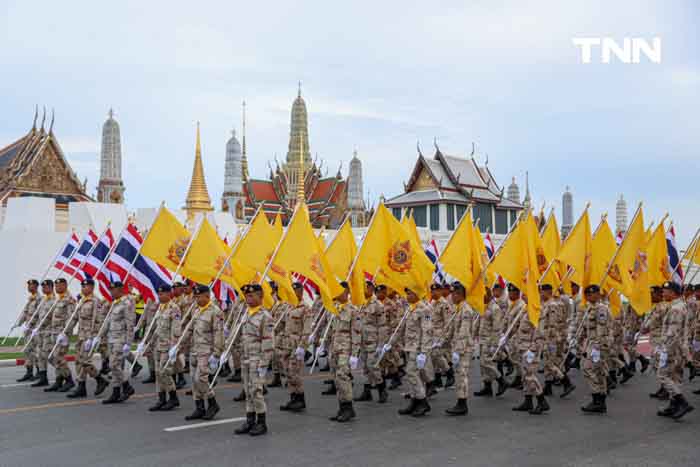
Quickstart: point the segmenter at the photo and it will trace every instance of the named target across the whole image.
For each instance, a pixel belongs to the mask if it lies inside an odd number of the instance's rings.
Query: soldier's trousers
[[[123,370],[125,358],[123,350],[124,342],[118,342],[116,343],[109,343],[109,364],[111,372],[113,386],[119,386],[127,380],[124,376],[124,372]]]
[[[442,348],[433,349],[431,356],[432,361],[434,370],[437,373],[443,374],[449,370],[449,367],[447,355],[447,351],[441,347]]]
[[[56,375],[64,378],[68,378],[71,374],[68,364],[65,357],[66,353],[68,349],[68,345],[58,345],[53,353],[49,362],[55,369]]]
[[[600,360],[597,362],[593,362],[589,352],[585,354],[582,364],[582,369],[584,378],[591,389],[592,394],[593,393],[603,394],[607,392],[607,374],[608,370],[605,356],[601,354]]]
[[[95,368],[89,355],[89,351],[84,350],[85,340],[79,340],[76,349],[77,353],[75,365],[78,381],[86,381],[87,377],[89,376],[94,378],[97,374],[96,368]]]
[[[469,375],[472,359],[472,352],[460,352],[460,359],[458,364],[455,369],[455,385],[456,395],[458,399],[467,399],[469,392]],[[483,361],[483,354],[482,359]]]
[[[258,373],[258,362],[256,361],[246,362],[244,361],[241,368],[244,387],[246,395],[246,413],[251,413],[262,414],[266,413],[266,404],[263,393],[264,378],[261,378]]]
[[[491,346],[483,342],[480,346],[480,371],[482,382],[490,382],[495,380],[502,376],[498,370],[497,363],[493,357],[497,346]]]
[[[532,362],[528,362],[523,352],[521,362],[523,374],[523,393],[527,396],[537,396],[541,395],[543,391],[542,386],[537,376],[537,374],[539,367],[539,360],[536,356]]]
[[[426,396],[426,389],[425,385],[434,379],[434,371],[430,355],[427,359],[424,368],[419,370],[417,366],[416,358],[418,354],[417,352],[406,352],[406,365],[405,369],[406,373],[406,378],[409,385],[409,392],[412,398],[419,399],[424,399]]]
[[[173,379],[174,369],[172,364],[166,365],[166,369],[162,369],[162,367],[169,359],[168,351],[158,351],[157,358],[154,363],[158,366],[153,367],[156,371],[156,382],[159,392],[167,392],[174,391],[176,387]]]
[[[559,360],[557,350],[551,353],[548,349],[543,352],[543,359],[544,375],[545,381],[551,381],[563,378],[564,374],[560,368],[561,360]]]
[[[28,343],[24,352],[25,358],[25,368],[33,368],[36,364],[36,340],[38,336],[33,339],[29,342],[31,335],[31,329],[24,333],[24,341]]]
[[[680,352],[673,353],[669,352],[665,366],[661,366],[661,361],[657,373],[657,378],[661,386],[662,386],[668,391],[671,396],[682,394],[682,380],[684,368],[684,360]]]
[[[362,351],[361,358],[363,362],[363,372],[368,384],[375,386],[383,382],[382,370],[377,364],[378,356],[374,350],[370,351]]]
[[[209,354],[203,354],[201,355],[197,355],[196,364],[192,378],[192,388],[194,400],[204,400],[215,396],[214,390],[209,388]]]
[[[304,390],[302,376],[304,365],[303,357],[300,361],[292,350],[285,350],[282,356],[282,361],[285,373],[287,377],[287,387],[289,394],[303,394]]]
[[[509,353],[510,359],[514,369],[514,375],[515,377],[519,376],[522,377],[524,376],[523,363],[523,353],[518,349],[514,349]]]
[[[345,352],[334,352],[330,360],[333,361],[332,367],[335,369],[335,382],[337,393],[337,397],[340,402],[351,402],[353,397],[352,388],[351,371],[349,361],[349,355]]]
[[[148,364],[149,371],[157,372],[156,364],[154,354],[150,349],[150,345],[149,348],[143,355],[145,357]]]
[[[37,359],[39,371],[40,370],[46,371],[48,367],[48,356],[52,349],[53,345],[53,338],[49,335],[37,335],[34,339],[38,339],[37,343]]]

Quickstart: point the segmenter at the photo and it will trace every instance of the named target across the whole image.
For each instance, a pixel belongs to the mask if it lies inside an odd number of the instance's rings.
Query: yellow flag
[[[343,290],[335,277],[323,251],[320,247],[310,223],[308,209],[304,202],[297,209],[290,223],[287,227],[287,232],[282,241],[270,269],[276,270],[280,274],[290,278],[292,271],[302,275],[315,284],[320,292],[325,308],[332,312],[336,311],[333,299],[340,294]]]
[[[488,274],[494,277],[500,275],[507,281],[512,282],[522,275],[523,268],[521,262],[521,248],[523,243],[521,238],[523,227],[523,221],[519,221],[510,234],[504,241],[490,263],[487,267]]]
[[[415,235],[405,228],[399,222],[387,209],[384,205],[380,204],[367,231],[358,254],[358,258],[352,273],[351,291],[353,303],[360,304],[365,303],[363,277],[365,271],[375,274],[379,283],[383,283],[400,293],[404,294],[404,288],[409,288],[414,291],[422,298],[426,296],[433,272],[434,266],[416,240]]]
[[[413,235],[415,240],[418,245],[422,245],[422,244],[415,220],[411,210],[411,213],[402,219],[401,224]]]
[[[527,299],[527,308],[529,319],[534,326],[538,326],[541,307],[538,284],[540,277],[542,266],[541,254],[537,250],[542,247],[538,245],[539,235],[538,229],[533,216],[529,215],[525,223],[521,237],[523,258],[522,262],[524,274],[519,288],[526,293]]]
[[[649,274],[648,279],[650,285],[662,285],[664,282],[672,279],[671,270],[666,239],[666,233],[663,223],[660,223],[652,234],[651,238],[647,245],[647,249],[649,269]]]
[[[464,285],[468,293],[476,278],[474,278],[472,257],[479,254],[474,243],[473,222],[470,210],[463,217],[450,237],[439,258],[439,262],[442,266],[443,270]]]
[[[700,236],[693,241],[686,250],[681,259],[681,263],[685,259],[696,264],[700,265]]]
[[[470,292],[467,300],[470,305],[481,314],[485,313],[486,306],[484,302],[486,291],[485,280],[489,280],[487,274],[484,278],[483,270],[488,262],[488,254],[485,247],[482,235],[477,225],[472,225],[472,243],[476,254],[471,255],[471,267],[473,278],[473,283],[470,288]],[[490,279],[495,280],[495,278]]]
[[[278,233],[281,238],[284,229],[283,228],[283,222],[279,210],[277,214],[276,214],[274,222],[273,227]]]
[[[337,232],[331,243],[328,247],[325,252],[329,265],[334,275],[341,280],[346,280],[353,261],[357,253],[357,248],[351,226],[349,221],[346,221]]]
[[[622,308],[622,303],[620,294],[617,290],[613,290],[611,294],[608,296],[610,311],[611,309],[611,314],[615,317],[619,316]]]
[[[162,266],[172,271],[176,271],[183,259],[186,251],[191,239],[191,234],[166,207],[162,207],[149,232],[143,244],[140,252],[142,255],[151,259]]]
[[[561,240],[558,226],[554,214],[551,213],[543,231],[541,237],[542,249],[547,262],[555,261],[561,249]],[[565,269],[562,264],[558,262],[552,265],[546,275],[542,280],[542,283],[549,283],[557,290],[561,282],[561,278]]]
[[[592,239],[591,257],[590,266],[590,283],[602,286],[601,282],[606,271],[617,249],[617,245],[611,229],[606,219],[602,219]],[[609,284],[606,288],[610,288]]]
[[[564,264],[574,269],[570,276],[572,281],[577,283],[582,289],[590,284],[590,273],[588,265],[591,256],[592,238],[588,210],[585,210],[570,233],[567,237],[556,259]]]

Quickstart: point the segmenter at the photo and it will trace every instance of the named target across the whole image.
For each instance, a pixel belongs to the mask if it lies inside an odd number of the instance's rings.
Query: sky
[[[344,176],[354,149],[363,163],[365,188],[372,203],[401,193],[415,163],[417,142],[426,156],[434,155],[434,141],[446,155],[468,155],[475,142],[479,164],[486,159],[500,186],[507,186],[514,175],[523,190],[526,170],[535,206],[554,207],[561,220],[561,195],[567,185],[573,191],[576,217],[589,200],[594,218],[608,211],[614,222],[615,201],[623,193],[631,211],[643,200],[646,224],[668,212],[683,244],[688,242],[700,223],[697,184],[700,160],[700,4],[691,0],[671,2],[619,1],[562,2],[558,1],[305,2],[136,2],[32,2],[8,0],[0,4],[0,147],[17,139],[30,129],[35,105],[56,109],[54,130],[72,166],[93,194],[98,180],[101,127],[111,106],[121,129],[125,196],[129,209],[157,206],[162,200],[175,209],[183,206],[192,170],[196,121],[200,121],[205,172],[212,202],[220,208],[226,143],[233,129],[241,130],[241,101],[247,102],[247,141],[250,172],[254,178],[267,178],[269,162],[286,157],[291,106],[300,81],[309,114],[310,147],[333,175],[342,164]],[[580,50],[571,40],[578,37],[611,38],[621,44],[625,38],[661,39],[661,64],[642,57],[640,64],[600,63],[600,48],[594,49],[591,64],[581,64]]]

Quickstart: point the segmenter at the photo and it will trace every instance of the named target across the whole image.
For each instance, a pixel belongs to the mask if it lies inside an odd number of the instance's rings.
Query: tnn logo
[[[612,38],[573,38],[572,43],[581,49],[581,63],[586,64],[591,63],[594,48],[600,47],[600,63],[609,64],[613,55],[621,62],[627,64],[639,64],[642,53],[652,63],[661,63],[661,40],[658,36],[652,39],[651,46],[648,41],[642,38],[623,38],[622,46]]]

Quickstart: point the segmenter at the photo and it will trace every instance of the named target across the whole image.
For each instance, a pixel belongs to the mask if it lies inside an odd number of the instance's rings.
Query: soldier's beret
[[[694,291],[700,291],[700,284],[695,284],[694,287]]]
[[[53,281],[49,279],[46,279],[41,282],[42,287],[43,286],[46,286],[53,287],[54,283]]]
[[[585,288],[584,293],[587,294],[600,292],[600,288],[599,286],[595,284],[590,284],[592,285],[589,285]]]
[[[370,287],[375,288],[375,284],[371,281],[370,280],[366,280],[365,283],[365,285]]]
[[[382,291],[387,289],[387,286],[384,284],[380,284],[376,286],[376,290],[378,291]]]
[[[241,287],[241,291],[244,293],[262,292],[262,290],[263,290],[261,285],[256,283],[250,283],[252,284],[247,284]]]
[[[553,290],[553,286],[550,284],[541,284],[540,286],[540,290],[543,291],[551,291]]]
[[[210,289],[208,285],[202,284],[196,284],[193,286],[193,290],[194,294],[206,294],[210,293]]]
[[[669,281],[668,281],[663,284],[662,288],[667,290],[671,290],[675,292],[677,294],[681,294],[681,285],[675,282]]]
[[[660,286],[656,285],[650,287],[651,292],[659,292],[663,289]]]
[[[293,289],[303,289],[303,284],[300,282],[294,282],[292,285]]]
[[[170,292],[172,291],[172,287],[170,285],[166,284],[163,284],[158,287],[157,292],[162,293],[160,292],[165,293]]]
[[[31,279],[27,280],[27,285],[37,285],[38,287],[39,283],[38,280],[34,279]]]
[[[493,286],[492,288],[495,289],[503,289],[503,286],[498,282],[496,282]]]
[[[66,284],[67,282],[65,278],[57,278],[54,283],[56,284],[63,283],[61,284]]]
[[[185,287],[194,286],[196,285],[192,280],[186,279],[184,285]]]
[[[459,290],[461,291],[465,291],[465,287],[464,286],[461,282],[457,281],[454,281],[451,285],[451,289],[455,291]]]
[[[511,283],[509,283],[508,286],[508,291],[511,292],[520,292],[520,290],[518,287]]]
[[[184,287],[184,283],[183,283],[179,281],[175,281],[172,286],[173,288],[177,288]]]
[[[430,290],[439,290],[443,288],[444,287],[441,283],[435,282],[430,285]]]
[[[95,284],[95,283],[94,279],[90,278],[87,278],[81,282],[81,286],[90,286],[90,285],[94,286]]]
[[[110,284],[110,288],[114,289],[123,288],[124,286],[124,284],[120,281],[115,281]]]

